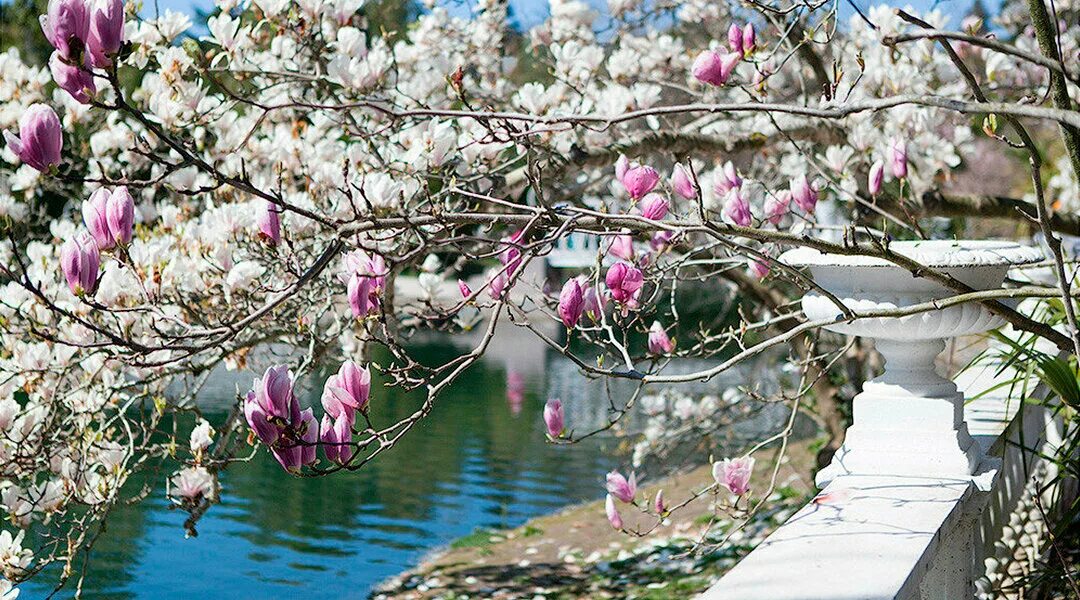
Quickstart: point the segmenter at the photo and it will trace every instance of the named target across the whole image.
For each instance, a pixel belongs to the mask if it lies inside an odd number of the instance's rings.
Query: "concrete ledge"
[[[975,581],[984,575],[983,561],[994,554],[994,543],[1010,519],[1038,459],[1030,450],[1044,448],[1062,434],[1062,424],[1044,407],[1018,399],[1045,395],[1035,379],[985,360],[954,379],[970,400],[965,407],[965,418],[973,438],[990,458],[984,462],[984,476],[960,480],[888,477],[842,476],[831,482],[814,501],[808,504],[700,597],[709,600],[821,600],[950,599],[972,598],[976,593]]]
[[[905,483],[895,479],[844,476],[833,481],[823,492],[824,501],[807,505],[726,575],[719,583],[704,594],[703,598],[752,600],[861,600],[892,599],[905,590],[918,588],[919,573],[929,568],[940,538],[939,533],[962,519],[962,506],[973,493],[969,482],[942,483],[938,481],[913,479]]]

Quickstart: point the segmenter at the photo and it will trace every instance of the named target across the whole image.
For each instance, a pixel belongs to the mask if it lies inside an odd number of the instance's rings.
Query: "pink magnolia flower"
[[[699,54],[692,65],[691,71],[694,78],[701,82],[716,86],[720,86],[724,84],[726,80],[722,75],[722,59],[720,54],[711,50],[706,50]]]
[[[82,67],[64,62],[58,51],[54,51],[49,61],[49,67],[54,80],[60,88],[67,92],[78,102],[84,104],[89,104],[97,91],[93,75],[89,70],[89,64],[85,63]]]
[[[110,195],[106,207],[106,219],[110,236],[117,244],[124,245],[129,243],[133,236],[134,214],[134,200],[126,186],[119,186]]]
[[[61,268],[69,288],[76,295],[92,294],[96,291],[100,266],[100,254],[96,243],[89,233],[84,232],[70,239],[62,246],[60,254]]]
[[[615,170],[616,180],[622,183],[626,173],[630,168],[630,160],[623,154],[620,155],[615,164]]]
[[[664,499],[663,494],[663,490],[661,489],[656,492],[654,503],[654,509],[657,515],[664,515],[667,511],[667,506]]]
[[[617,530],[621,530],[623,527],[623,521],[611,494],[607,494],[605,502],[605,510],[607,518],[612,527]]]
[[[790,181],[790,190],[791,196],[798,207],[808,214],[813,214],[815,210],[818,199],[818,193],[810,183],[805,174],[804,174]]]
[[[366,412],[368,405],[370,393],[370,371],[365,367],[360,367],[355,361],[350,360],[344,362],[337,373],[327,378],[322,399],[324,409],[335,418],[345,416],[352,422],[354,418],[354,411]]]
[[[87,42],[87,46],[93,66],[103,68],[111,64],[109,57],[117,53],[124,41],[124,0],[97,0],[91,7]]]
[[[352,422],[343,415],[335,418],[328,413],[323,416],[319,429],[319,440],[327,459],[332,462],[339,464],[345,464],[352,454],[348,445],[352,440]]]
[[[649,242],[650,247],[653,251],[658,252],[667,247],[671,242],[675,235],[675,232],[668,230],[664,230],[655,232]]]
[[[52,108],[43,104],[32,104],[19,119],[19,135],[17,136],[5,130],[4,137],[7,145],[20,160],[40,172],[44,172],[60,163],[63,140],[61,125],[58,117]]]
[[[100,250],[112,248],[116,243],[127,244],[132,240],[134,219],[134,201],[126,187],[122,186],[110,193],[107,188],[99,188],[82,204],[82,212],[84,223],[90,232]]]
[[[301,450],[301,460],[303,465],[308,465],[314,462],[316,458],[316,448],[318,440],[318,423],[314,416],[311,408],[307,408],[301,414],[302,431],[301,438],[304,443]]]
[[[458,287],[463,299],[467,299],[472,296],[472,291],[468,284],[459,278],[457,281]]]
[[[543,417],[546,427],[548,436],[554,439],[561,437],[564,430],[564,410],[560,399],[550,399],[546,404],[543,413]]]
[[[171,495],[175,498],[190,502],[197,502],[203,498],[213,499],[216,495],[216,483],[214,477],[204,466],[190,466],[179,471],[171,480],[174,490]]]
[[[647,166],[632,165],[626,171],[620,180],[626,190],[631,197],[635,199],[641,198],[654,189],[660,178],[659,173],[651,167]]]
[[[337,376],[336,374],[330,376],[324,386],[320,401],[326,415],[328,415],[333,419],[344,417],[355,422],[355,409],[351,406],[342,403],[330,388],[331,380]]]
[[[283,210],[277,205],[269,201],[265,201],[257,218],[257,222],[260,237],[273,245],[279,244],[281,239],[281,233],[280,214]]]
[[[359,275],[354,273],[349,280],[347,288],[347,296],[353,316],[357,318],[362,319],[368,315],[377,312],[379,308],[379,300],[377,294],[373,289],[374,283],[372,278]]]
[[[584,276],[579,276],[579,282],[582,287],[583,303],[583,314],[588,316],[595,321],[599,321],[606,304],[606,300],[598,289],[593,287]]]
[[[41,28],[47,40],[60,54],[62,58],[71,61],[81,59],[88,38],[90,22],[90,12],[85,0],[50,0],[48,5],[47,14],[40,17]]]
[[[287,365],[277,365],[267,368],[262,377],[254,379],[252,391],[254,400],[266,415],[268,419],[275,419],[286,422],[293,421],[299,412],[299,405],[294,393],[294,377]]]
[[[315,448],[319,439],[319,426],[310,408],[300,410],[299,403],[293,391],[294,385],[293,375],[284,364],[267,368],[262,378],[256,378],[244,401],[244,414],[249,425],[259,439],[270,447],[272,454],[282,467],[290,472],[297,472],[301,466],[312,463],[315,459]]]
[[[389,271],[382,256],[368,253],[359,249],[346,254],[343,258],[343,266],[346,276],[356,274],[367,277],[372,278],[372,291],[377,294],[381,292],[385,284],[385,278]]]
[[[638,207],[643,217],[650,220],[661,220],[667,215],[669,208],[669,204],[667,200],[658,194],[654,193],[647,194],[639,203]]]
[[[741,54],[744,52],[743,43],[743,33],[740,27],[733,22],[730,26],[727,34],[729,47],[732,52],[737,52]]]
[[[300,413],[299,418],[293,421],[291,428],[294,435],[293,439],[286,441],[279,440],[277,445],[271,448],[271,452],[285,470],[293,473],[298,472],[302,466],[314,463],[316,456],[316,449],[319,439],[319,425],[314,416],[311,408],[307,408]]]
[[[670,177],[670,183],[674,192],[680,196],[688,200],[692,200],[697,197],[698,191],[696,186],[687,168],[680,163],[676,163]]]
[[[95,241],[97,246],[101,250],[105,250],[115,246],[115,239],[110,231],[107,218],[108,204],[111,194],[107,188],[98,188],[82,205],[82,214],[84,223]]]
[[[654,321],[649,331],[648,338],[648,348],[650,353],[660,355],[669,354],[674,350],[675,344],[669,337],[666,331],[659,321]]]
[[[298,473],[302,466],[314,463],[316,456],[316,449],[319,439],[319,424],[316,420],[311,409],[307,408],[300,412],[295,420],[291,422],[285,431],[286,435],[280,438],[271,448],[271,453],[283,468],[290,473]]]
[[[628,479],[618,472],[614,470],[606,474],[606,488],[609,493],[617,499],[623,502],[629,503],[633,502],[636,495],[637,489],[636,474],[632,472]]]
[[[722,214],[734,224],[743,227],[747,227],[751,225],[752,221],[752,217],[749,204],[742,196],[741,192],[738,188],[734,188],[729,192],[722,211]]]
[[[620,262],[611,266],[606,273],[605,282],[614,300],[626,306],[635,306],[643,285],[643,274],[637,267],[625,262]]]
[[[770,267],[766,262],[750,259],[748,263],[751,274],[758,279],[764,279],[770,272]]]
[[[898,137],[896,137],[891,140],[889,151],[889,156],[892,174],[895,178],[902,179],[906,177],[908,173],[908,169],[907,148],[906,141]]]
[[[494,271],[489,274],[490,285],[489,286],[489,294],[492,299],[498,300],[502,298],[506,290],[508,279],[504,272]]]
[[[756,37],[754,27],[752,23],[747,23],[742,32],[742,36],[741,51],[744,56],[752,53],[756,42]]]
[[[788,213],[792,196],[789,190],[782,190],[773,195],[768,196],[765,201],[763,207],[765,214],[765,218],[774,225],[778,225]]]
[[[634,251],[633,239],[631,235],[627,234],[621,234],[613,237],[607,251],[608,254],[617,258],[628,261],[633,261],[635,252]]]
[[[508,267],[505,272],[508,276],[513,274],[521,265],[523,258],[520,250],[517,246],[521,241],[524,234],[524,230],[518,230],[508,237],[504,237],[501,241],[507,247],[499,254],[499,259],[502,264]]]
[[[721,168],[715,172],[714,179],[714,191],[717,196],[722,196],[727,194],[730,190],[742,187],[743,179],[738,175],[737,171],[731,161],[727,161]]]
[[[713,477],[718,484],[738,496],[746,494],[750,489],[749,485],[755,459],[749,456],[733,459],[724,458],[723,462],[717,462],[713,464]]]
[[[584,311],[585,304],[584,297],[584,291],[579,281],[575,278],[571,278],[564,285],[561,291],[558,304],[558,313],[564,325],[570,329],[574,328],[580,319]]]
[[[878,160],[871,166],[868,177],[868,190],[872,196],[876,196],[882,190],[884,178],[884,161]]]
[[[742,59],[742,54],[737,52],[732,52],[721,55],[721,73],[724,80],[728,80],[734,72],[738,64]]]
[[[273,445],[277,440],[280,434],[280,427],[276,422],[272,422],[269,416],[256,399],[256,395],[254,390],[248,392],[245,397],[243,406],[245,418],[249,426],[256,435],[259,440],[268,445]]]
[[[384,259],[376,254],[369,254],[362,250],[355,250],[345,255],[343,259],[343,269],[347,284],[347,295],[353,316],[357,318],[364,318],[369,315],[378,312],[380,305],[380,296],[385,285],[386,276],[389,272]]]
[[[696,58],[692,66],[692,74],[699,81],[716,86],[722,86],[730,77],[742,56],[740,52],[734,52],[722,54],[707,49]]]

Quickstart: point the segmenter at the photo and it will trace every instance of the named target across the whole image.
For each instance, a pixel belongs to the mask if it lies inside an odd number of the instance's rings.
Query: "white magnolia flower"
[[[176,499],[193,501],[202,498],[213,500],[216,496],[216,477],[202,466],[186,467],[178,472],[171,480],[172,488],[170,494]]]
[[[200,420],[196,426],[191,432],[189,445],[193,453],[207,449],[211,445],[214,431],[207,420]]]
[[[22,544],[25,534],[25,530],[21,530],[14,536],[7,530],[3,530],[0,534],[0,570],[6,577],[11,578],[15,577],[29,566],[33,558],[32,550],[22,548]]]
[[[16,600],[19,596],[20,590],[9,580],[0,576],[0,600]]]

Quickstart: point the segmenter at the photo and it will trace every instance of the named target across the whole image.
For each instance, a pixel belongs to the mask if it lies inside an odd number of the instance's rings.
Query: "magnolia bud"
[[[649,331],[648,338],[648,348],[650,353],[660,355],[670,354],[674,349],[674,344],[663,327],[658,321],[654,321]]]
[[[890,158],[891,170],[895,178],[902,179],[906,177],[908,172],[908,165],[906,143],[903,139],[897,137],[892,140],[890,146]]]
[[[92,65],[99,68],[108,67],[112,63],[108,57],[116,54],[123,43],[124,31],[124,0],[98,0],[92,4],[88,34],[87,47]]]
[[[654,189],[658,182],[660,177],[656,170],[648,166],[632,166],[625,173],[621,180],[626,190],[632,198],[637,199],[641,198]]]
[[[750,54],[754,48],[756,39],[753,24],[749,23],[744,28],[742,34],[742,46],[741,50],[744,56]]]
[[[639,204],[638,207],[643,217],[650,220],[661,220],[667,215],[669,207],[668,201],[658,194],[650,193],[643,198]]]
[[[797,206],[808,214],[813,214],[818,200],[818,194],[809,181],[804,173],[797,178],[791,180],[790,185],[790,189],[791,195]]]
[[[96,243],[90,234],[84,232],[73,238],[68,240],[61,249],[60,258],[62,271],[69,287],[75,295],[93,294],[96,290],[100,265],[100,255]]]
[[[62,60],[58,51],[51,55],[49,63],[50,70],[54,80],[60,88],[67,92],[78,102],[84,104],[89,104],[96,91],[96,87],[93,76],[90,72],[88,66],[80,67],[69,64]]]
[[[275,204],[266,200],[258,216],[257,221],[260,236],[271,244],[276,246],[280,241],[281,237],[280,222],[280,208]]]
[[[50,0],[48,5],[47,14],[40,17],[40,24],[47,40],[60,54],[62,58],[73,62],[81,59],[88,38],[90,19],[90,13],[85,0]]]
[[[884,177],[884,161],[878,160],[870,168],[868,179],[868,190],[872,196],[876,196],[882,190]]]
[[[583,314],[585,304],[584,299],[584,291],[579,281],[575,278],[571,278],[564,285],[561,291],[558,304],[558,313],[564,325],[568,328],[574,328]]]
[[[95,241],[98,248],[104,250],[113,247],[115,240],[110,232],[107,218],[108,204],[111,194],[106,188],[98,188],[82,205],[83,221]]]
[[[106,206],[106,215],[111,238],[120,245],[127,245],[131,240],[133,235],[134,213],[134,200],[125,185],[115,189],[110,196]]]
[[[722,210],[722,214],[730,220],[733,224],[743,227],[747,227],[751,225],[752,217],[749,204],[743,197],[739,189],[735,188],[730,191],[726,201]]]
[[[546,404],[543,413],[543,417],[548,435],[553,439],[560,438],[564,430],[564,410],[561,401],[557,399],[550,399]]]
[[[675,193],[688,200],[696,199],[697,195],[697,190],[692,178],[685,167],[678,163],[674,167],[670,179],[670,183]]]
[[[733,23],[730,26],[727,34],[730,51],[742,54],[744,52],[743,43],[743,33],[737,24]]]
[[[7,145],[20,160],[41,172],[47,171],[52,167],[59,164],[63,142],[61,125],[58,117],[52,108],[43,104],[33,104],[25,111],[19,121],[19,135],[15,136],[8,131],[3,131]]]

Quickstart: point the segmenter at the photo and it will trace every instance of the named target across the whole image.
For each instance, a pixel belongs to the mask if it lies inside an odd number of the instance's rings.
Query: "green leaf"
[[[1067,361],[1058,357],[1048,357],[1038,361],[1038,373],[1041,380],[1049,387],[1069,406],[1075,408],[1080,408],[1080,384],[1075,371]]]

